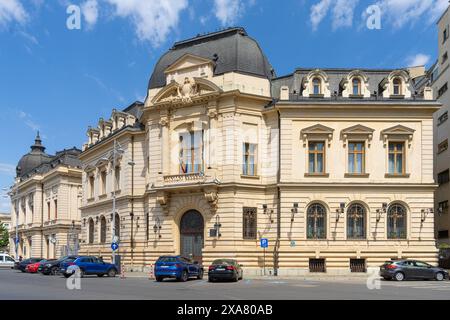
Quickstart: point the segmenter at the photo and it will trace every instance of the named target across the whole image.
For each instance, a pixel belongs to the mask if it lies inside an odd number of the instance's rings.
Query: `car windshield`
[[[160,262],[177,262],[178,260],[178,258],[176,257],[162,257],[157,261]]]
[[[235,261],[234,260],[220,259],[219,260],[215,260],[213,263],[213,265],[235,265]]]

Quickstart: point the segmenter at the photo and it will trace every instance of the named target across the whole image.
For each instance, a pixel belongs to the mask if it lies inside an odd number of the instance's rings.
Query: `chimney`
[[[289,100],[289,87],[287,86],[282,86],[280,89],[280,100]]]

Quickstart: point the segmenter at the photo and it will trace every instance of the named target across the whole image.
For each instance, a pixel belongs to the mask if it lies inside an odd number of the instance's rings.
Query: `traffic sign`
[[[264,238],[263,237],[260,241],[260,244],[261,248],[268,248],[269,244],[269,243],[268,239]]]
[[[117,251],[119,247],[120,246],[116,243],[112,243],[111,245],[111,249],[114,251]]]

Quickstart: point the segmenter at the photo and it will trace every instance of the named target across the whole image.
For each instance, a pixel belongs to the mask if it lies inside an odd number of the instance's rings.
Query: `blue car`
[[[161,256],[157,261],[155,265],[155,277],[157,282],[161,282],[166,278],[173,278],[179,280],[177,281],[186,282],[190,278],[194,277],[198,279],[203,279],[204,272],[204,268],[197,261],[193,261],[188,258],[180,256]]]
[[[95,257],[91,256],[80,256],[75,260],[61,263],[61,273],[67,278],[71,277],[75,272],[75,266],[79,268],[81,273],[82,277],[86,275],[96,275],[99,277],[103,277],[104,275],[108,275],[108,277],[114,277],[117,275],[118,271],[117,267],[114,264],[106,263],[100,258]]]

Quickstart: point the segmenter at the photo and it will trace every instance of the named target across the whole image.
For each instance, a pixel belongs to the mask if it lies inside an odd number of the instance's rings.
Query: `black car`
[[[388,261],[383,264],[380,268],[380,276],[387,280],[393,279],[397,281],[402,281],[406,279],[422,279],[442,281],[450,276],[449,275],[448,272],[442,268],[436,267],[424,262],[415,260],[397,260],[393,261]]]
[[[450,248],[446,248],[444,249],[440,249],[439,254],[439,267],[446,269],[450,269]]]
[[[32,264],[38,263],[39,262],[45,259],[41,258],[30,258],[25,260],[24,260],[18,264],[17,269],[23,272],[24,274],[26,271],[26,269],[27,265]]]
[[[208,276],[209,282],[213,282],[219,280],[231,280],[237,282],[243,279],[243,271],[242,266],[236,260],[228,259],[219,259],[215,260],[209,268]]]
[[[74,255],[75,256],[66,256],[61,258],[57,260],[51,260],[44,263],[39,266],[38,271],[39,272],[45,275],[57,275],[60,271],[61,263],[66,262],[72,262],[74,261],[79,257]]]

